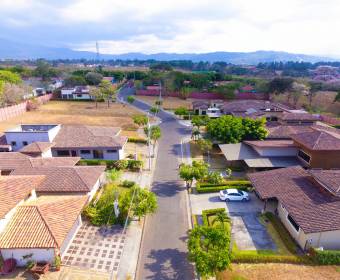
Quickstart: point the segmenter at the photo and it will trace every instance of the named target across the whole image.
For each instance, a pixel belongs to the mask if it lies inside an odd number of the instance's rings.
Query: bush
[[[216,213],[224,212],[226,211],[225,208],[214,208],[216,209],[212,209],[204,210],[202,212],[202,221],[204,226],[210,226],[209,224],[208,217],[214,215],[218,214]]]
[[[106,165],[107,169],[113,169],[122,170],[129,169],[133,171],[140,170],[143,166],[143,162],[140,160],[131,160],[133,159],[125,160],[108,160],[88,159],[81,159],[78,163],[78,165],[93,166],[102,165]]]
[[[223,182],[223,178],[219,172],[213,171],[208,174],[207,179],[208,183],[215,184],[221,184]]]
[[[278,255],[260,254],[256,251],[252,252],[247,251],[243,252],[241,251],[235,254],[232,254],[232,262],[237,263],[290,263],[294,264],[309,263],[308,259],[306,258],[293,255],[289,256],[285,255]]]
[[[126,188],[130,188],[134,186],[135,184],[135,182],[134,181],[124,180],[121,185],[122,187]]]
[[[296,254],[297,248],[297,246],[295,242],[283,224],[279,219],[279,218],[272,213],[270,212],[266,212],[265,215],[266,218],[270,221],[282,240],[286,247],[292,254]]]
[[[178,107],[180,108],[175,109],[174,113],[176,114],[174,115],[181,115],[179,116],[187,115],[189,114],[188,109],[184,107]]]
[[[340,251],[338,250],[319,250],[311,249],[311,255],[312,255],[314,260],[317,264],[324,265],[339,265],[340,263]]]
[[[132,143],[136,143],[147,144],[147,139],[139,138],[129,137],[128,140],[128,142]]]
[[[196,191],[199,193],[205,193],[218,192],[222,190],[229,189],[237,189],[245,191],[247,191],[251,188],[251,184],[250,181],[226,181],[220,184],[201,183],[197,183],[196,186]]]

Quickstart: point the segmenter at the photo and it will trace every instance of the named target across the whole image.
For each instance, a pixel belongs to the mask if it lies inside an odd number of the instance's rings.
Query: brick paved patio
[[[122,227],[120,226],[112,226],[107,229],[100,227],[93,226],[86,222],[84,222],[72,242],[72,243],[63,257],[63,264],[65,265],[79,267],[107,273],[111,271],[117,272],[118,266],[120,261],[125,240],[125,236],[121,237]]]

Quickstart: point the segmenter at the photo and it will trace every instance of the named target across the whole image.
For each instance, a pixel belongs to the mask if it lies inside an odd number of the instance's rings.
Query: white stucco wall
[[[81,96],[79,96],[75,93],[73,93],[73,99],[80,100],[87,100],[91,99],[91,98],[90,94],[86,93],[82,93]]]
[[[62,89],[61,92],[61,96],[64,100],[65,99],[69,98],[68,95],[72,95],[74,91],[73,87],[72,89]]]
[[[106,179],[106,175],[104,171],[103,173],[99,178],[93,187],[91,191],[91,192],[88,193],[89,199],[89,201],[91,201],[98,189],[104,184]]]
[[[41,261],[46,261],[51,263],[54,261],[55,253],[54,248],[38,249],[31,249],[27,248],[29,249],[1,249],[1,253],[4,259],[12,258],[16,259],[18,267],[19,266],[25,266],[27,261],[23,259],[23,256],[27,255],[32,254],[32,259],[38,262]]]
[[[72,241],[80,227],[81,227],[82,223],[81,217],[80,214],[69,232],[66,237],[64,241],[61,246],[60,251],[61,257],[65,253],[72,242]]]
[[[253,147],[259,155],[264,156],[268,156],[272,157],[279,156],[296,156],[297,152],[297,148],[292,147],[288,148],[263,148]]]
[[[42,153],[41,157],[45,158],[49,158],[53,156],[52,155],[51,149],[48,149],[48,150]]]
[[[71,151],[76,151],[76,156],[78,156],[82,158],[83,159],[94,159],[93,153],[94,152],[92,151],[97,149],[87,148],[82,148],[80,149],[71,149],[70,148],[69,153],[71,157]],[[123,159],[124,157],[124,149],[115,150],[117,151],[114,153],[109,153],[106,151],[110,148],[105,148],[107,149],[103,149],[103,159],[108,160],[116,160]],[[53,149],[52,147],[52,155],[55,157],[57,157],[57,150],[68,150],[66,149]],[[91,152],[90,154],[86,154],[79,152],[82,150],[90,150]]]

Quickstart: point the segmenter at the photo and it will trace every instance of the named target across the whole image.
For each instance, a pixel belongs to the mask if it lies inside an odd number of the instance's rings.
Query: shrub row
[[[199,183],[196,184],[196,189],[198,193],[203,193],[218,192],[225,189],[230,189],[230,188],[242,190],[246,191],[247,190],[252,186],[250,182],[248,181],[225,181],[224,183],[220,184]]]
[[[216,208],[214,209],[203,210],[202,213],[202,221],[204,226],[211,226],[209,225],[208,216],[215,215],[218,213],[227,211],[224,209],[226,208]]]
[[[308,258],[294,255],[289,256],[287,255],[263,255],[255,253],[249,252],[239,252],[232,255],[232,262],[237,263],[290,263],[295,264],[310,263],[309,259]]]
[[[147,144],[148,140],[147,142],[147,139],[139,138],[129,137],[128,140],[128,142],[133,143],[138,143]]]
[[[285,245],[289,251],[293,254],[296,254],[297,248],[297,246],[295,242],[291,236],[288,231],[283,224],[279,219],[279,218],[274,215],[274,214],[270,212],[266,212],[265,214],[266,218],[270,221],[282,240]]]
[[[143,166],[143,161],[139,160],[108,160],[88,159],[81,159],[77,165],[94,166],[101,165],[105,165],[107,169],[112,169],[123,170],[127,169],[135,171],[140,170]]]
[[[319,250],[311,249],[310,252],[310,254],[313,259],[317,264],[324,265],[339,265],[340,263],[340,251],[338,250]]]

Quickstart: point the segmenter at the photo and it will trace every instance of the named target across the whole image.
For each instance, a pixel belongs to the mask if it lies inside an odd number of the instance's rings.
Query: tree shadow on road
[[[150,272],[146,274],[152,273],[153,274],[148,276],[144,279],[155,279],[159,280],[172,279],[194,279],[193,269],[192,265],[188,262],[187,258],[187,254],[176,249],[163,249],[161,250],[152,250],[148,257],[150,259],[154,262],[150,263],[147,263],[144,265],[144,269]]]
[[[152,190],[157,196],[164,197],[170,197],[174,196],[178,193],[185,190],[185,188],[180,182],[176,181],[172,181],[160,182],[156,181],[153,185]]]

